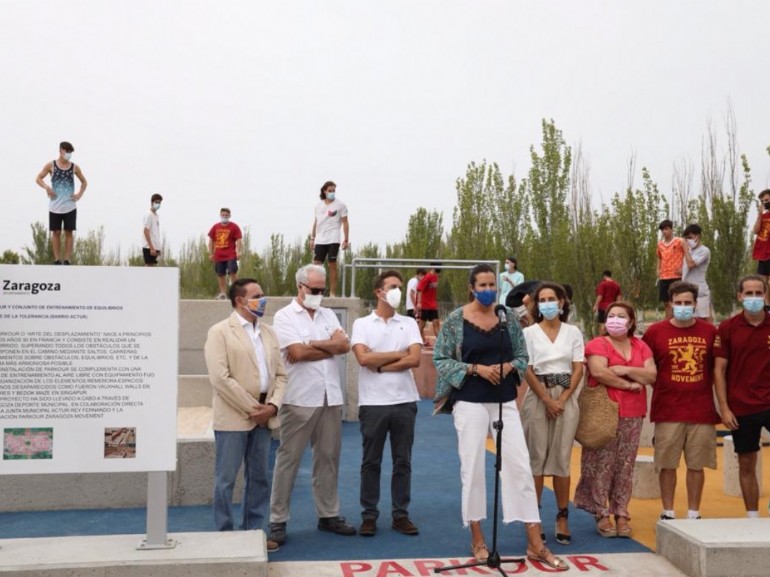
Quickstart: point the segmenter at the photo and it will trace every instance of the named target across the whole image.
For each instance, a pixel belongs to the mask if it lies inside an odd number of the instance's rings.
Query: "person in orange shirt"
[[[664,303],[665,311],[665,319],[670,320],[673,316],[669,293],[669,287],[675,282],[682,280],[682,271],[684,255],[684,249],[681,238],[674,237],[672,220],[665,219],[660,223],[659,228],[662,233],[662,237],[657,246],[657,269],[659,301]]]

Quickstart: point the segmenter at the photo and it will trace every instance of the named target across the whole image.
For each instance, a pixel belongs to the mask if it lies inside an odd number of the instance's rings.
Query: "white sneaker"
[[[216,300],[227,300],[228,296],[224,293],[219,293],[215,299]]]

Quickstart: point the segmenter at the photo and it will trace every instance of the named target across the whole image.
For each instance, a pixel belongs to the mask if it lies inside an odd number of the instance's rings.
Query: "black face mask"
[[[770,201],[764,201],[763,204],[764,209],[769,210],[770,210]]]

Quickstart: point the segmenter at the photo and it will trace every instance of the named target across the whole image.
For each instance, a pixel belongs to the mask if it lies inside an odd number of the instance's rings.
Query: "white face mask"
[[[520,305],[520,306],[513,309],[516,316],[519,320],[525,317],[528,313],[527,306],[525,305]]]
[[[72,157],[72,153],[68,152],[66,153],[64,153],[63,156],[64,160],[69,161],[70,161],[71,157]]]
[[[395,309],[400,305],[401,299],[402,294],[400,288],[395,288],[386,292],[385,296],[385,300],[391,307]]]
[[[327,192],[326,194],[326,198],[331,201],[335,200],[336,196],[336,193],[334,192]]]
[[[158,210],[160,209],[161,205],[161,203],[155,202],[157,203],[153,203],[153,209],[157,211]]]
[[[221,224],[226,225],[229,223],[229,217],[221,217]]]
[[[320,295],[305,294],[303,298],[303,303],[305,307],[309,309],[316,310],[320,308],[323,295],[319,294]]]
[[[697,244],[697,240],[693,239],[687,239],[687,243],[688,245],[691,249],[695,248]]]

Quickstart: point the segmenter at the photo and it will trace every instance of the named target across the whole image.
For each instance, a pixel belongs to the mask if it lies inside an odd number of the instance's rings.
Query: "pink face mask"
[[[612,336],[621,336],[627,334],[628,328],[628,319],[621,317],[610,317],[606,319],[606,328],[608,333]]]

